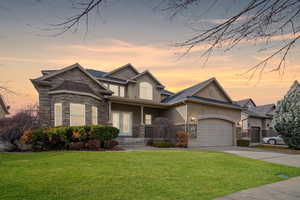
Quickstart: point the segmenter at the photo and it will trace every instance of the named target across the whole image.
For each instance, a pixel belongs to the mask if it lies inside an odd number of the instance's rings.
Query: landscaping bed
[[[249,188],[254,187],[286,179],[277,174],[282,174],[288,177],[300,176],[300,168],[274,164],[219,152],[176,150],[167,150],[163,151],[93,152],[49,152],[27,153],[0,153],[0,199],[11,200],[27,199],[32,200],[52,200],[56,199],[67,200],[88,200],[101,199],[110,200],[114,199],[131,200],[135,199],[142,200],[156,200],[177,199],[192,200],[211,199]]]
[[[286,146],[274,145],[259,145],[255,146],[252,148],[256,148],[264,150],[273,151],[283,153],[298,154],[300,154],[300,150],[296,150],[290,149]]]

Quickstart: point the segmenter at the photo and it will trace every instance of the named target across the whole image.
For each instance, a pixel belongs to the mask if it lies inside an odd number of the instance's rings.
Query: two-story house
[[[88,125],[93,124],[111,124],[120,129],[120,135],[119,139],[124,142],[145,141],[145,127],[152,124],[153,120],[157,117],[163,117],[167,118],[178,126],[189,132],[189,146],[223,146],[235,144],[235,126],[240,121],[241,113],[241,107],[235,104],[216,79],[212,78],[185,89],[176,93],[166,90],[164,85],[149,71],[140,72],[130,64],[125,65],[109,72],[105,72],[97,70],[85,69],[78,64],[75,64],[59,70],[44,70],[41,77],[31,80],[39,94],[40,115],[43,127]]]

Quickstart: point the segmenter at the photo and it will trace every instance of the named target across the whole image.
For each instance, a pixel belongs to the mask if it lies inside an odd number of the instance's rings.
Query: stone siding
[[[106,124],[108,121],[108,103],[104,101],[100,101],[91,97],[87,96],[71,94],[54,94],[56,95],[51,95],[51,126],[54,126],[54,104],[57,103],[62,103],[63,123],[63,125],[68,126],[70,125],[70,103],[74,103],[83,104],[85,105],[85,112],[86,122],[87,126],[92,124],[92,106],[96,106],[98,109],[98,124]]]
[[[103,95],[99,92],[103,91],[103,88],[88,76],[81,71],[77,68],[64,72],[56,76],[51,77],[46,80],[51,84],[47,86],[36,85],[39,95],[39,113],[42,127],[50,127],[54,126],[54,103],[62,103],[63,115],[63,124],[68,126],[70,122],[69,113],[69,107],[70,103],[77,103],[86,104],[86,124],[91,124],[91,106],[94,105],[98,107],[98,124],[104,124],[108,122],[108,103],[105,101]],[[64,80],[68,80],[73,81],[82,82],[89,85],[99,97],[101,100],[96,99],[88,96],[69,94],[49,94],[50,90],[56,87],[61,84]]]

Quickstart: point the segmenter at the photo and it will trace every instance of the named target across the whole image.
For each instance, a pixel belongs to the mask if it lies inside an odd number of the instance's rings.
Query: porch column
[[[112,117],[111,108],[111,103],[109,100],[108,104],[109,103],[108,111],[109,119],[108,121],[111,125],[112,121]]]
[[[145,132],[144,117],[144,106],[140,106],[141,110],[141,123],[139,133],[139,137],[141,138],[145,138]]]

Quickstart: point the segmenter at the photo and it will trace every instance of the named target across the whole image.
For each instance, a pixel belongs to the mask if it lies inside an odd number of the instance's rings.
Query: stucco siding
[[[128,90],[127,88],[128,94],[128,98],[135,99],[140,99],[139,89],[141,81],[142,82],[147,82],[152,85],[153,89],[153,101],[156,102],[160,102],[161,100],[161,89],[158,89],[157,87],[157,83],[147,74],[144,75],[138,78],[136,83],[130,83],[128,86]]]
[[[162,113],[162,116],[167,118],[172,122],[175,124],[184,124],[185,122],[186,117],[186,113],[187,109],[185,104],[180,105],[176,106],[170,108]]]
[[[223,92],[219,89],[217,85],[213,82],[214,83],[209,84],[207,87],[195,94],[195,96],[197,96],[207,98],[214,99],[222,101],[229,102],[228,98],[225,96]]]
[[[249,117],[248,121],[249,125],[249,128],[254,127],[260,127],[261,130],[263,127],[263,119],[259,118]]]
[[[213,106],[199,103],[188,103],[188,120],[190,121],[192,117],[196,117],[196,119],[199,115],[208,114],[213,114],[222,115],[227,117],[230,118],[236,122],[239,122],[241,118],[241,112],[240,110],[222,107],[217,106]]]
[[[135,73],[131,68],[125,68],[112,74],[109,76],[123,79],[127,79],[126,80],[136,75],[136,71]]]

